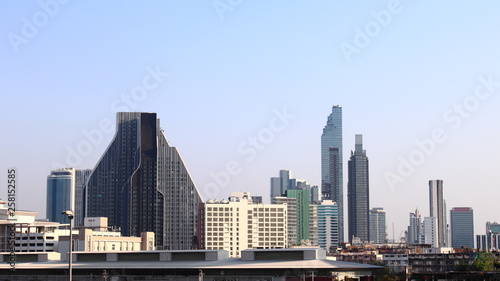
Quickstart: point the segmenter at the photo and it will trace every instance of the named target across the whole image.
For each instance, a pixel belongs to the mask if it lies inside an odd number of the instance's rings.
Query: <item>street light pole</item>
[[[73,246],[72,239],[72,221],[74,217],[74,215],[72,211],[70,210],[66,211],[63,211],[62,214],[67,215],[69,219],[70,223],[69,242],[69,281],[72,281],[72,250]]]

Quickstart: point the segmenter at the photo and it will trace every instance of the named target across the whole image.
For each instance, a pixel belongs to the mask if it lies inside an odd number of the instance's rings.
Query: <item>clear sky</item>
[[[5,179],[9,166],[19,169],[18,208],[39,211],[39,218],[45,218],[46,177],[54,167],[93,168],[111,140],[117,111],[157,112],[170,144],[178,148],[204,198],[225,199],[231,191],[249,191],[268,202],[270,177],[277,176],[280,169],[289,169],[295,177],[320,186],[320,136],[333,104],[343,106],[345,178],[350,151],[354,149],[354,134],[363,134],[364,146],[370,161],[370,206],[386,209],[389,236],[398,238],[409,223],[408,214],[418,207],[424,216],[429,216],[428,183],[429,179],[443,179],[448,208],[465,206],[474,208],[476,234],[485,234],[485,221],[500,221],[498,206],[499,191],[500,127],[500,3],[496,1],[256,1],[230,0],[198,1],[74,1],[0,1],[0,110],[1,114],[0,165]],[[6,178],[0,195],[7,196]]]

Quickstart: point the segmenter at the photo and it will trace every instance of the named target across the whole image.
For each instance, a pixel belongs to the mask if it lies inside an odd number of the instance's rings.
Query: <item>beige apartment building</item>
[[[287,248],[287,205],[265,204],[254,204],[249,193],[245,192],[243,193],[232,193],[230,199],[220,201],[210,200],[205,203],[203,208],[204,228],[204,233],[202,235],[203,243],[202,247],[208,250],[216,249],[227,250],[230,257],[241,257],[241,250],[250,249],[280,249]]]

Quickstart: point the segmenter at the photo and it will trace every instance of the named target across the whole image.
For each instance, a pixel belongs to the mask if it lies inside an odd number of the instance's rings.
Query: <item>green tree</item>
[[[491,253],[478,253],[477,257],[475,258],[473,263],[471,267],[471,270],[476,271],[495,271],[495,265],[497,264],[495,256]]]

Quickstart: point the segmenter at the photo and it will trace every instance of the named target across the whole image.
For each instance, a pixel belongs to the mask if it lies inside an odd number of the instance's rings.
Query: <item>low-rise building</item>
[[[241,251],[241,258],[229,258],[229,253],[223,250],[150,251],[140,252],[103,252],[99,253],[79,252],[73,253],[73,280],[94,280],[92,276],[97,280],[142,280],[146,281],[159,280],[202,280],[206,281],[227,280],[273,280],[277,281],[296,280],[354,280],[370,281],[375,280],[375,275],[383,267],[330,260],[326,258],[326,253],[323,249],[315,248],[300,248],[296,249],[250,249]],[[10,257],[8,253],[0,253],[0,279],[13,280],[63,280],[68,271],[68,265],[67,261],[56,259],[46,253],[20,253],[15,264],[16,271],[10,271],[11,265],[6,262]]]

